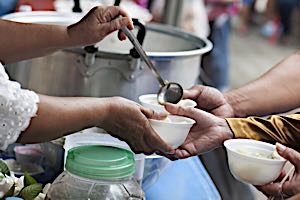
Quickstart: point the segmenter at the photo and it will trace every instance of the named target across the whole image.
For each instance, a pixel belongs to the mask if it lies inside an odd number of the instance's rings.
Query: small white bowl
[[[283,157],[273,159],[271,158],[266,158],[267,155],[272,155],[276,147],[271,144],[259,141],[248,139],[232,139],[224,142],[224,145],[226,148],[228,156],[228,162],[230,170],[234,177],[240,181],[254,185],[264,185],[269,183],[277,179],[281,172],[286,161]]]
[[[171,115],[169,115],[167,119],[168,120],[161,120],[149,119],[150,123],[152,127],[163,140],[168,144],[174,148],[176,148],[180,146],[185,140],[188,134],[190,129],[193,125],[195,122],[194,120],[186,117]]]
[[[139,98],[139,102],[140,100],[141,105],[147,108],[149,108],[157,112],[167,112],[164,107],[164,106],[159,104],[157,100],[157,94],[147,94],[145,95],[141,95]],[[186,107],[194,107],[198,104],[194,101],[189,99],[183,99],[178,103],[176,104]]]

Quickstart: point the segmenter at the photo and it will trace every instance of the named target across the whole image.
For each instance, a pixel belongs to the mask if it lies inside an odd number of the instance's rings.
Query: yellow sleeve
[[[273,115],[267,118],[254,117],[242,118],[227,118],[226,120],[234,134],[235,138],[246,138],[274,142],[279,142],[286,145],[290,146],[296,149],[300,149],[300,114],[291,114],[293,115],[281,116]]]

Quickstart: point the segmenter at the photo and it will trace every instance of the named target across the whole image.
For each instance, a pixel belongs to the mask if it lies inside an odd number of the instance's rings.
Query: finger
[[[149,137],[145,138],[145,141],[149,147],[150,147],[156,151],[158,151],[168,154],[174,154],[175,152],[175,150],[170,146],[163,141],[156,133],[152,133],[152,136],[154,137]]]
[[[286,172],[284,171],[282,171],[277,179],[274,181],[272,182],[281,182],[284,177],[286,176]]]
[[[261,191],[265,194],[276,196],[279,196],[280,195],[282,191],[282,187],[281,187],[280,183],[271,183],[266,185],[260,186],[256,186],[257,189]]]
[[[300,193],[288,199],[289,200],[300,200]]]
[[[189,107],[185,107],[174,104],[168,103],[165,104],[165,109],[170,113],[174,115],[177,115],[191,118],[196,120],[197,121],[201,118],[204,112],[198,109]]]
[[[154,110],[147,108],[141,106],[140,109],[143,114],[148,118],[153,119],[162,120],[166,118],[168,114],[169,113],[164,112],[160,112],[160,113],[154,111]]]
[[[175,151],[172,147],[165,143],[162,139],[154,130],[151,126],[149,122],[145,125],[145,130],[147,130],[143,135],[143,140],[149,148],[159,151],[164,152],[162,153],[174,154],[175,152]]]
[[[282,193],[288,196],[292,196],[299,193],[300,191],[299,184],[294,182],[290,182],[289,181],[285,182],[282,186]]]
[[[106,20],[106,22],[110,22],[114,20],[119,16],[122,16],[118,19],[126,18],[130,19],[130,23],[127,24],[122,26],[123,28],[123,26],[127,26],[128,29],[131,30],[134,28],[132,20],[129,15],[126,11],[117,6],[111,6],[109,7],[108,7],[104,13],[105,16],[103,16]]]
[[[300,188],[299,190],[298,187],[299,189],[299,185],[294,184],[288,181],[286,182],[284,182],[282,186],[282,193],[289,196],[292,196],[298,193],[299,193]],[[297,190],[298,188],[298,192]]]
[[[129,25],[133,23],[132,22],[130,18],[126,17],[121,17],[123,18],[118,18],[111,21],[103,24],[103,28],[106,32],[106,34],[108,34],[115,31],[120,29],[125,26],[131,26]]]
[[[127,36],[126,38],[125,32],[124,34],[120,29],[118,32],[118,37],[120,41],[126,40]]]
[[[279,143],[276,143],[276,149],[279,155],[291,162],[295,167],[296,171],[298,172],[300,168],[300,153],[290,148],[286,147],[283,145]]]
[[[183,107],[178,105],[169,103],[165,103],[165,105],[164,105],[167,111],[171,113],[171,114],[184,116],[188,115],[189,117],[193,111],[187,107]]]
[[[177,158],[182,159],[187,158],[192,156],[189,152],[184,149],[176,149],[176,152],[175,153]]]
[[[183,98],[186,99],[193,99],[193,100],[197,99],[200,94],[201,94],[205,87],[206,86],[197,85],[195,86],[194,86],[187,90],[184,90]]]
[[[177,158],[176,154],[169,154],[161,152],[159,152],[159,151],[155,153],[158,155],[160,155],[165,157],[172,161],[178,160],[178,156]]]
[[[123,9],[118,6],[109,6],[105,8],[104,14],[107,21],[108,22],[114,19],[119,16],[127,17],[130,18],[129,14]],[[99,7],[102,8],[103,10],[103,7]]]

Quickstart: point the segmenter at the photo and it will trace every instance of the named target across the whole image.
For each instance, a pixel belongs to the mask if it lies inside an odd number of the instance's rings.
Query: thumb
[[[184,90],[183,98],[186,99],[193,99],[193,100],[197,99],[200,94],[201,94],[204,89],[204,86],[199,85],[195,85],[197,86],[194,86],[187,90]]]
[[[195,115],[195,114],[192,109],[189,108],[191,107],[184,107],[174,104],[169,103],[165,103],[165,109],[170,113],[174,115],[177,115],[181,116],[190,117],[194,115]]]
[[[298,152],[279,143],[276,143],[276,149],[279,155],[286,159],[294,165],[296,170],[298,171],[300,168],[300,153],[298,153]]]
[[[129,27],[133,27],[131,19],[128,17],[120,17],[122,18],[117,18],[111,21],[104,24],[103,23],[103,28],[104,28],[106,33],[108,34],[117,30],[121,29],[121,28],[126,26]]]
[[[163,112],[159,112],[161,113],[156,112],[153,110],[148,108],[142,107],[140,107],[141,112],[148,118],[152,119],[156,119],[161,120],[166,118],[168,114],[169,113]]]

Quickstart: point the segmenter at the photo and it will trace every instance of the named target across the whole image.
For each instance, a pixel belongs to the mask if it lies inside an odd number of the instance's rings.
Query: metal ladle
[[[167,102],[176,104],[177,103],[182,99],[183,95],[183,89],[181,85],[177,83],[173,82],[170,82],[163,80],[157,69],[154,66],[145,52],[137,39],[134,35],[127,27],[124,27],[121,29],[131,42],[140,56],[144,61],[150,69],[157,79],[161,87],[160,88],[158,92],[157,99],[159,103],[163,105]]]

